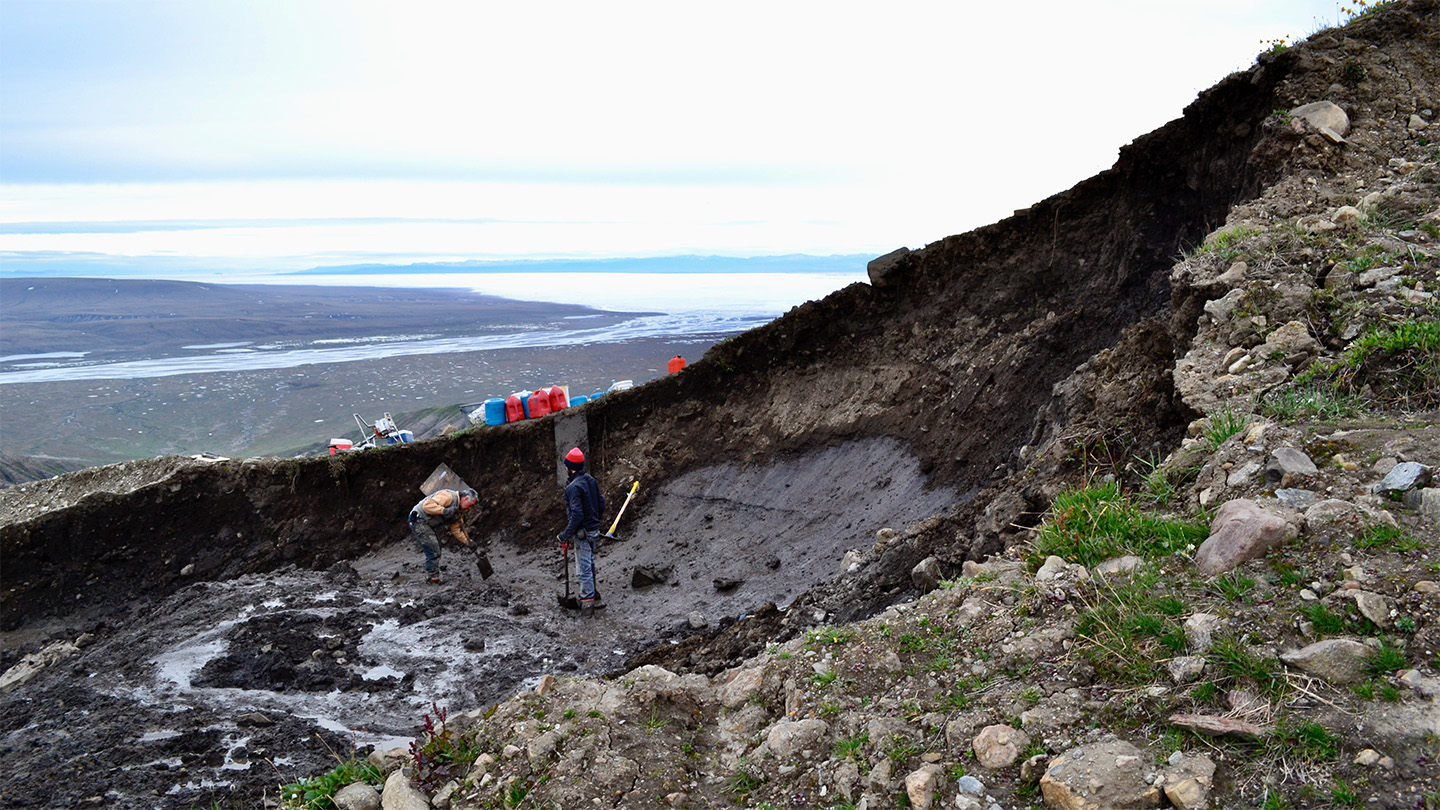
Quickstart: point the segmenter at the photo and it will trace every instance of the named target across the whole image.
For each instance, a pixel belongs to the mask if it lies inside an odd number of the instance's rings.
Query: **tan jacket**
[[[442,488],[424,499],[411,511],[418,512],[433,526],[437,527],[443,523],[448,523],[448,528],[452,536],[461,544],[468,545],[470,540],[462,525],[462,514],[459,503],[460,499],[457,491]]]

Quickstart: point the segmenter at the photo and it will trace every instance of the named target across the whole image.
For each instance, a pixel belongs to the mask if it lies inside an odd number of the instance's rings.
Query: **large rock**
[[[871,285],[877,288],[886,286],[895,280],[895,270],[900,264],[902,259],[911,251],[906,247],[902,247],[870,261],[867,265],[867,271]]]
[[[829,725],[825,721],[817,719],[804,719],[797,721],[782,720],[774,724],[766,734],[763,746],[770,753],[783,762],[797,759],[805,750],[816,751],[816,746],[828,731]]]
[[[1366,662],[1370,651],[1363,643],[1350,639],[1326,639],[1309,645],[1299,650],[1282,653],[1280,657],[1283,662],[1335,684],[1346,684],[1360,681],[1366,677]]]
[[[1213,785],[1213,779],[1216,766],[1207,756],[1185,756],[1177,751],[1170,761],[1170,767],[1165,770],[1163,785],[1164,791],[1171,804],[1180,810],[1203,810],[1207,806],[1209,793]]]
[[[1299,321],[1291,321],[1279,327],[1268,336],[1263,344],[1255,353],[1258,357],[1266,358],[1277,356],[1288,358],[1300,356],[1312,356],[1318,354],[1321,349],[1320,343],[1310,335],[1307,326]]]
[[[905,788],[911,807],[921,810],[927,810],[934,804],[937,791],[944,773],[944,768],[935,764],[928,764],[905,776],[904,780]]]
[[[1214,575],[1226,572],[1247,561],[1259,558],[1298,535],[1298,518],[1290,519],[1274,510],[1265,509],[1249,499],[1238,499],[1227,502],[1220,507],[1211,526],[1211,534],[1201,545],[1196,554],[1196,565],[1204,573]]]
[[[725,682],[719,687],[718,694],[721,702],[726,708],[733,709],[737,708],[749,701],[760,690],[763,680],[765,668],[761,665],[734,670]]]
[[[985,726],[972,742],[972,748],[980,765],[985,768],[996,769],[1010,766],[1018,759],[1019,755],[1030,743],[1029,737],[1025,732],[1007,725],[996,725]]]
[[[1347,115],[1342,108],[1330,101],[1318,101],[1293,108],[1289,111],[1291,116],[1296,119],[1304,120],[1334,142],[1342,142],[1348,131],[1350,123]]]
[[[393,772],[387,779],[381,797],[381,804],[384,810],[430,810],[430,802],[423,792],[418,789],[405,774],[403,770]]]
[[[1396,464],[1373,489],[1377,494],[1386,495],[1397,493],[1402,493],[1427,486],[1431,479],[1431,472],[1429,468],[1416,462],[1405,462]]]
[[[1302,451],[1292,447],[1279,447],[1271,455],[1266,466],[1266,482],[1272,486],[1288,484],[1298,477],[1309,477],[1318,475],[1318,469],[1311,458]]]
[[[935,590],[939,585],[943,576],[938,558],[930,556],[915,565],[910,573],[911,581],[922,594]]]
[[[381,794],[370,785],[364,782],[355,782],[341,789],[333,795],[332,800],[337,810],[381,810]]]
[[[1114,741],[1071,749],[1052,760],[1039,782],[1047,805],[1058,810],[1138,810],[1159,805],[1159,790],[1151,785],[1150,778],[1154,769],[1143,752],[1128,742]]]

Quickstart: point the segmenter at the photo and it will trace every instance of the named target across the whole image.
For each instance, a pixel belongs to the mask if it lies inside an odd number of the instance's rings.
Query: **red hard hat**
[[[577,447],[570,450],[565,457],[566,461],[574,463],[583,463],[585,459],[584,453]]]

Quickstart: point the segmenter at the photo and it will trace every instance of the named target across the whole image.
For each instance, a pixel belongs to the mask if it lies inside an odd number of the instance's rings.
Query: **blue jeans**
[[[598,530],[584,532],[583,536],[579,537],[576,542],[577,577],[581,600],[591,600],[596,598],[594,558],[594,554],[600,543],[600,534]]]
[[[433,528],[427,520],[412,513],[410,517],[410,525],[416,543],[424,555],[426,573],[430,576],[438,576],[439,570],[439,561],[441,557],[441,543]]]

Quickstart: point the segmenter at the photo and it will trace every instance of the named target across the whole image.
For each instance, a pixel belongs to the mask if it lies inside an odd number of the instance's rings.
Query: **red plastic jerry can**
[[[525,419],[525,412],[524,405],[519,394],[513,394],[505,399],[505,414],[506,422],[513,422]]]

